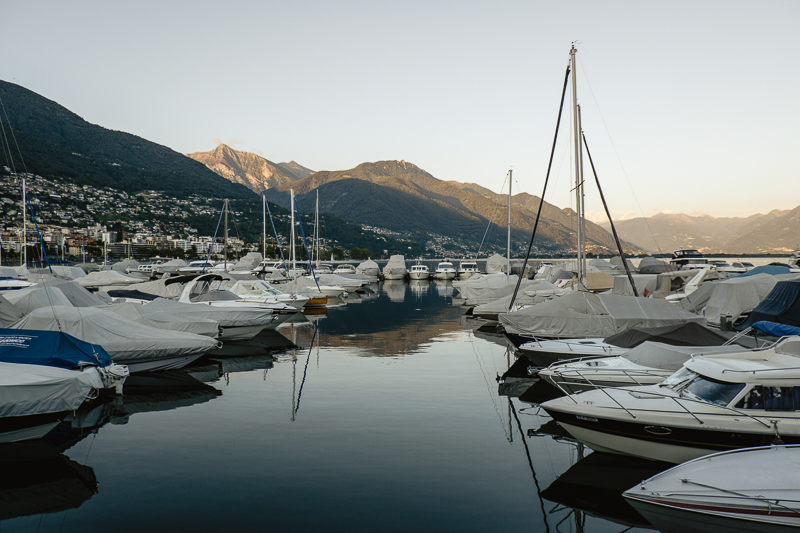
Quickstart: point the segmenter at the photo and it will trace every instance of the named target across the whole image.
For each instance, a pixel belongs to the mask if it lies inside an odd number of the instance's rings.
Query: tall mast
[[[576,68],[575,55],[577,51],[573,43],[570,52],[570,65],[572,73],[573,115],[573,123],[575,159],[575,183],[576,205],[577,259],[578,277],[581,283],[584,279],[583,258],[582,254],[583,250],[582,213],[582,177],[580,129],[579,112],[577,102],[576,73]]]
[[[26,180],[24,176],[22,179],[22,205],[23,221],[22,244],[22,253],[20,254],[21,266],[26,265],[27,261],[27,221],[26,212],[27,208],[26,203]]]
[[[507,275],[511,274],[510,260],[511,250],[511,213],[512,191],[512,177],[513,171],[511,168],[508,173],[509,181],[508,204],[508,217],[507,240]]]
[[[317,188],[316,195],[316,200],[315,223],[315,237],[314,244],[315,248],[316,266],[318,270],[320,266],[320,261],[319,252],[320,252],[319,243],[319,192]]]
[[[227,255],[228,241],[227,243],[228,235],[228,199],[225,199],[224,208],[225,212],[224,225],[224,270],[227,274],[228,271],[227,260]]]
[[[262,208],[263,213],[262,222],[263,220],[262,241],[263,259],[266,259],[266,202],[266,198],[264,194],[262,197],[263,201]]]
[[[577,107],[578,113],[578,117],[579,139],[581,139],[579,156],[580,164],[580,185],[578,189],[580,202],[578,206],[578,219],[580,231],[580,268],[583,275],[582,280],[584,280],[586,275],[586,239],[585,208],[585,190],[584,183],[583,150],[584,144],[582,141],[582,129],[581,108],[579,104]]]
[[[294,276],[296,272],[296,264],[295,241],[295,234],[294,211],[294,194],[293,189],[290,189],[291,227],[291,233],[290,231],[291,238],[292,272],[290,278]]]

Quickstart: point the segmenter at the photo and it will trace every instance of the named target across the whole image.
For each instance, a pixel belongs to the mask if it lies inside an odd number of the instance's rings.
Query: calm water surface
[[[385,282],[370,295],[353,295],[346,304],[305,322],[280,327],[280,335],[229,349],[229,356],[203,359],[190,373],[126,384],[126,397],[82,412],[42,441],[0,447],[3,470],[0,492],[0,531],[220,531],[393,531],[616,532],[644,522],[620,500],[619,491],[654,473],[652,464],[589,453],[566,441],[527,434],[550,421],[535,405],[499,394],[495,377],[507,369],[509,355],[501,338],[472,331],[453,302],[451,285],[434,282]],[[298,348],[282,348],[267,357],[267,349],[294,343]]]

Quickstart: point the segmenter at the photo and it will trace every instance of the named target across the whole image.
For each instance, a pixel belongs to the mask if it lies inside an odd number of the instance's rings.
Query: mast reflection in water
[[[4,517],[2,531],[95,531],[112,527],[116,531],[168,530],[389,531],[472,531],[476,532],[621,531],[621,524],[578,512],[547,499],[546,490],[579,459],[575,444],[535,433],[551,419],[533,403],[498,395],[496,376],[504,374],[513,358],[496,335],[477,335],[461,326],[462,308],[454,306],[450,282],[429,281],[375,285],[364,294],[351,294],[342,306],[280,326],[278,339],[271,334],[208,356],[186,370],[134,379],[124,397],[84,408],[37,445],[50,446],[57,458],[80,471],[79,482],[88,488],[74,491],[76,501]],[[33,470],[52,471],[43,462]]]

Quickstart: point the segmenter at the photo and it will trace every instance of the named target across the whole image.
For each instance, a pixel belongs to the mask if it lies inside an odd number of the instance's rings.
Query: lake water
[[[496,376],[507,370],[510,358],[502,338],[473,331],[453,301],[450,283],[432,282],[384,282],[370,295],[352,295],[345,304],[307,322],[281,326],[278,337],[263,337],[258,342],[229,348],[235,357],[206,358],[188,373],[164,374],[159,381],[139,378],[126,385],[126,396],[77,414],[76,419],[57,428],[46,440],[0,447],[0,531],[393,531],[616,532],[644,521],[622,501],[618,493],[657,471],[649,462],[593,454],[566,441],[528,434],[551,420],[537,406],[499,393]],[[266,349],[292,343],[298,347],[280,348],[269,357]]]

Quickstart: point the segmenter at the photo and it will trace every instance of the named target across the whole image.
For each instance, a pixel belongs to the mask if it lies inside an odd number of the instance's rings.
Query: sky
[[[608,206],[615,220],[664,212],[737,218],[800,206],[799,118],[800,114],[800,40],[796,36],[800,1],[469,1],[311,1],[229,0],[225,2],[146,0],[133,2],[0,0],[0,79],[18,84],[58,103],[92,123],[137,135],[184,153],[210,151],[222,142],[237,150],[256,153],[275,163],[293,160],[313,170],[345,170],[370,161],[403,160],[416,164],[438,179],[477,183],[500,193],[509,169],[513,169],[513,193],[542,194],[571,43],[576,42],[578,98],[584,131]],[[574,207],[570,126],[572,109],[566,108],[545,200],[559,207]],[[586,211],[593,221],[605,218],[587,162]]]

